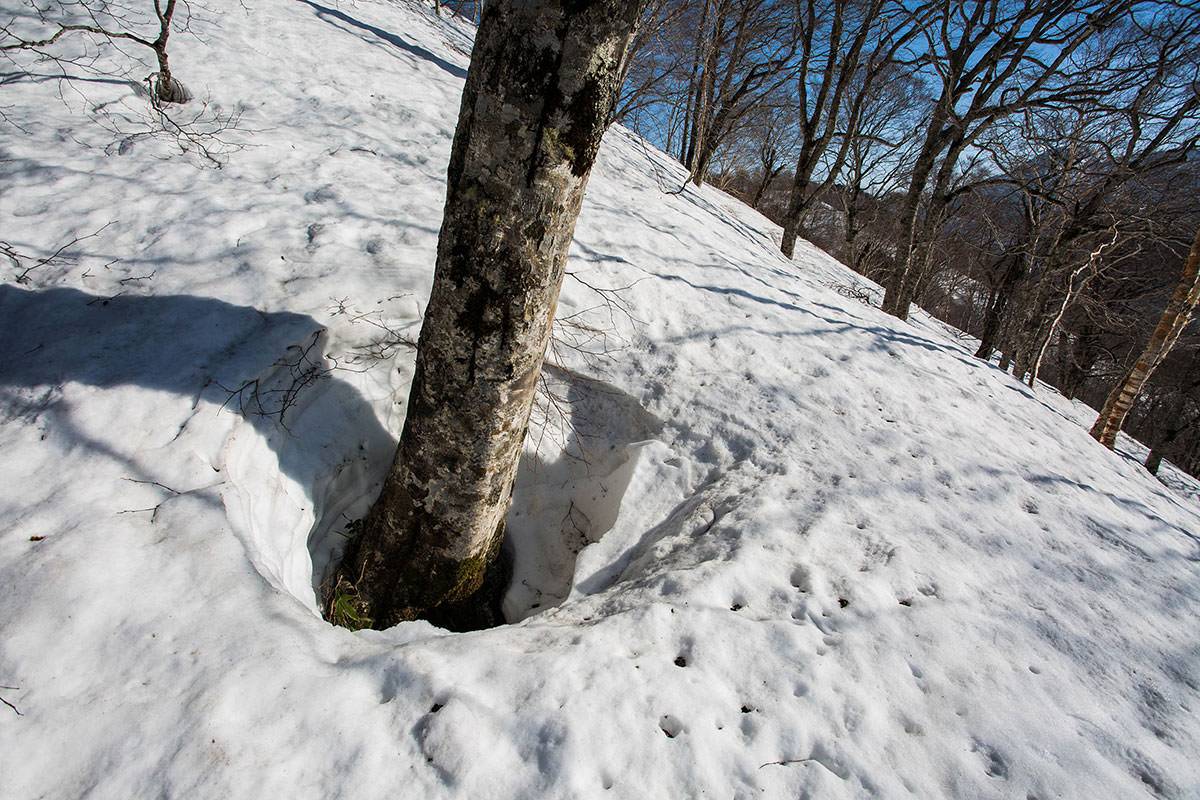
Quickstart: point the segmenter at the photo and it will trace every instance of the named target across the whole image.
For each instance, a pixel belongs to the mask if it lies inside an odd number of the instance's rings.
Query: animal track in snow
[[[1006,761],[996,748],[975,739],[972,743],[971,750],[981,756],[985,762],[985,771],[988,776],[1003,779],[1008,779],[1008,765]]]
[[[671,715],[667,714],[662,716],[659,721],[659,727],[668,738],[673,739],[685,730],[681,721]]]
[[[799,591],[806,594],[812,590],[811,579],[811,570],[807,567],[802,565],[793,570],[789,579],[792,586]]]

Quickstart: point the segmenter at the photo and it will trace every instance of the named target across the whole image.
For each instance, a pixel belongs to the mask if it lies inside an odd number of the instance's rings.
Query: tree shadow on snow
[[[77,410],[61,400],[61,387],[69,382],[105,389],[128,385],[167,392],[191,400],[174,415],[159,413],[141,424],[168,420],[173,427],[159,441],[172,442],[182,437],[193,420],[219,406],[241,415],[262,436],[258,444],[239,440],[245,490],[269,484],[276,471],[298,484],[313,512],[317,522],[295,548],[307,547],[318,582],[340,545],[338,534],[351,511],[366,509],[395,443],[377,419],[372,406],[354,387],[337,377],[323,351],[323,327],[310,316],[288,312],[269,313],[211,298],[187,295],[98,297],[69,287],[31,290],[0,284],[0,332],[9,353],[0,363],[0,420],[33,423],[45,415],[48,426],[66,432],[74,447],[81,444],[118,461],[149,483],[157,479],[136,466],[139,454],[118,444],[96,442],[69,432],[78,429]],[[240,531],[251,561],[271,584],[302,599],[313,576],[298,578],[270,566],[293,556],[272,551],[271,534],[252,530]],[[235,454],[228,450],[222,465],[213,464],[214,478],[236,481]],[[129,424],[129,418],[113,420],[114,424]]]
[[[399,36],[350,16],[339,10],[307,0],[297,0],[313,9],[317,17],[343,30],[347,30],[344,26],[349,26],[371,34],[381,40],[421,60],[430,62],[455,77],[465,80],[467,73],[465,69],[449,62],[421,46]]]

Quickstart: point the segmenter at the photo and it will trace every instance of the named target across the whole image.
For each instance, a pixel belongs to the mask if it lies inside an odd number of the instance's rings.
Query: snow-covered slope
[[[422,622],[354,634],[321,621],[313,592],[346,524],[368,504],[398,432],[420,314],[430,282],[447,158],[471,33],[414,3],[248,0],[217,13],[195,5],[194,33],[172,39],[173,68],[206,107],[197,129],[234,115],[238,125],[209,142],[224,168],[150,134],[138,82],[151,67],[109,49],[97,66],[116,80],[69,66],[64,80],[43,64],[3,87],[0,238],[27,258],[0,282],[0,519],[0,696],[22,713],[0,706],[0,793],[10,797],[369,798],[811,797],[1186,798],[1200,794],[1200,539],[1196,484],[1173,472],[1169,490],[1138,467],[1130,441],[1113,455],[1087,437],[1091,413],[970,357],[970,346],[921,316],[906,325],[836,293],[855,276],[811,247],[783,261],[768,222],[712,189],[669,195],[684,179],[673,161],[619,128],[609,132],[580,221],[559,315],[566,320],[509,519],[517,573],[505,607],[514,624],[481,633],[448,634]],[[76,237],[60,258],[15,277]]]

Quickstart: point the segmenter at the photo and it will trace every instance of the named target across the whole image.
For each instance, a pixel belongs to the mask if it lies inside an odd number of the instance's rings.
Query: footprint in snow
[[[985,771],[988,776],[1003,779],[1008,779],[1008,765],[997,749],[976,739],[972,743],[971,751],[978,753],[985,761]]]
[[[800,592],[806,593],[811,591],[811,571],[806,566],[799,566],[791,572],[790,580],[790,584]]]
[[[683,732],[684,727],[681,721],[671,715],[663,715],[659,721],[659,727],[668,738],[673,739]]]

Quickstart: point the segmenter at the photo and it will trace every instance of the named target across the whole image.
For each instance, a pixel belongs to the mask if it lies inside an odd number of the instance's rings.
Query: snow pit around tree
[[[633,545],[626,540],[636,528],[609,534],[619,524],[626,494],[633,481],[635,511],[624,514],[636,520],[658,513],[665,515],[682,500],[691,476],[664,443],[650,440],[624,441],[658,432],[663,425],[620,389],[548,364],[546,392],[563,391],[562,405],[544,393],[538,400],[544,431],[531,437],[522,460],[506,530],[505,546],[513,559],[513,576],[503,607],[509,623],[557,605],[573,593],[594,593],[602,587],[613,566],[601,567],[593,546],[605,541],[603,559],[623,560],[619,553]],[[348,400],[356,391],[324,363],[318,365],[323,377],[299,392],[283,413],[283,425],[264,426],[252,416],[235,424],[224,455],[228,485],[223,495],[229,520],[245,545],[251,562],[270,584],[316,614],[324,582],[344,547],[347,525],[363,517],[376,496],[395,449],[395,442],[375,421],[370,409]],[[295,374],[277,365],[257,378],[266,394],[288,387]],[[357,451],[344,454],[330,474],[321,455],[342,449],[357,438]],[[578,575],[575,561],[581,550],[593,550],[590,569]],[[541,451],[554,452],[553,462],[542,461]],[[346,409],[360,406],[356,420]],[[664,482],[664,470],[678,477]]]
[[[296,370],[277,364],[258,377],[261,392],[273,398],[271,409],[283,412],[278,423],[265,427],[253,412],[236,425],[227,442],[225,456],[228,484],[222,495],[230,522],[245,545],[251,562],[269,583],[318,615],[321,588],[343,548],[346,525],[366,514],[390,463],[395,443],[346,373],[334,370],[324,357],[309,366],[316,378],[289,396],[286,408],[280,408],[279,394],[296,385]],[[329,345],[322,333],[316,342],[321,353]],[[330,453],[340,454],[331,470],[327,460]]]
[[[647,437],[660,433],[663,424],[620,388],[548,363],[534,411],[534,431],[528,439],[515,484],[513,502],[506,525],[505,541],[513,560],[513,577],[504,602],[504,615],[511,623],[563,602],[577,582],[576,557],[589,546],[611,537],[622,507],[639,501],[625,497],[647,447],[653,444]]]
[[[608,132],[579,219],[558,315],[603,332],[601,353],[564,350],[547,376],[573,426],[536,414],[510,519],[519,575],[505,604],[511,625],[454,635],[421,621],[351,633],[318,617],[314,591],[347,523],[363,513],[387,468],[402,422],[413,353],[394,335],[415,336],[429,287],[471,26],[416,2],[256,0],[216,13],[194,1],[194,36],[172,36],[172,62],[197,96],[188,109],[242,117],[221,171],[162,137],[132,136],[148,124],[146,102],[123,81],[72,72],[52,79],[18,53],[5,92],[0,131],[0,210],[5,242],[36,259],[89,234],[20,284],[0,275],[0,692],[0,773],[5,797],[174,798],[498,798],[1027,798],[1189,800],[1200,794],[1200,484],[1165,464],[1161,483],[1139,467],[1145,449],[1123,436],[1112,454],[1087,435],[1096,413],[1041,386],[1031,389],[971,355],[976,345],[917,311],[904,324],[835,291],[865,281],[803,241],[793,262],[778,255],[779,228],[712,187],[691,188],[679,163],[619,127]],[[304,389],[283,419],[238,414],[220,387],[288,385],[288,362],[317,335],[328,377]],[[105,48],[94,68],[138,81],[151,66]],[[618,295],[626,312],[613,314],[594,287]]]

